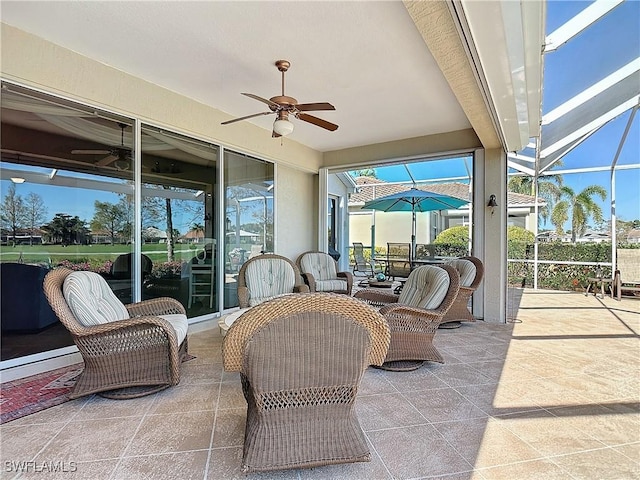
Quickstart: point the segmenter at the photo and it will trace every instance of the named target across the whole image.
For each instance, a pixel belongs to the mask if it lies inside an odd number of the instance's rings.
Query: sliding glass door
[[[224,203],[225,220],[224,251],[225,273],[224,293],[225,297],[224,308],[238,306],[237,289],[237,278],[240,268],[248,259],[265,252],[273,252],[274,248],[273,227],[274,167],[271,163],[230,151],[225,151],[224,162]]]

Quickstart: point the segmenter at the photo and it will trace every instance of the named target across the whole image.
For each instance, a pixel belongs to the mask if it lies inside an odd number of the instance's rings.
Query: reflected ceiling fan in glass
[[[108,149],[78,149],[70,151],[72,154],[85,155],[107,155],[95,163],[96,166],[108,166],[113,164],[114,167],[119,170],[126,170],[130,168],[131,156],[131,149],[125,146],[124,141],[124,132],[127,125],[123,123],[117,123],[121,130],[121,145],[119,146]]]

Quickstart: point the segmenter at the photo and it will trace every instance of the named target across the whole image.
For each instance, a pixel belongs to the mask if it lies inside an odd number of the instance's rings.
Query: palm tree
[[[551,214],[551,220],[560,236],[563,232],[563,224],[569,220],[569,216],[571,213],[571,235],[572,243],[576,243],[576,238],[584,234],[586,230],[587,223],[591,217],[596,222],[603,222],[603,213],[601,207],[594,201],[593,196],[597,196],[604,201],[607,196],[607,190],[598,185],[590,185],[577,194],[570,187],[566,186],[560,187],[562,199],[556,203]]]
[[[563,183],[562,175],[549,175],[538,178],[538,196],[544,198],[546,205],[539,207],[539,214],[541,219],[546,222],[556,202],[560,200]],[[514,176],[509,179],[508,186],[508,191],[533,196],[535,192],[534,177],[523,175],[521,176]]]

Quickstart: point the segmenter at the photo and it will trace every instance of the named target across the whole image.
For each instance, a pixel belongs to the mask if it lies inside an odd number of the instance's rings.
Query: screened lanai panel
[[[540,156],[543,159],[582,137],[637,104],[640,91],[640,70],[635,72],[599,94],[562,115],[551,123],[542,127],[541,148]]]

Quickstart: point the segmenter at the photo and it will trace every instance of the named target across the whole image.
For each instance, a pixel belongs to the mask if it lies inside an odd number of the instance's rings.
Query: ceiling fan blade
[[[266,115],[274,113],[275,112],[269,111],[267,112],[263,112],[246,116],[238,118],[237,118],[227,121],[220,123],[223,125],[225,125],[236,122],[252,118],[259,116]]]
[[[331,110],[335,110],[335,107],[329,103],[325,102],[320,102],[318,103],[313,103],[297,104],[295,107],[300,111],[310,111]]]
[[[264,103],[268,105],[273,108],[277,108],[281,107],[276,103],[272,101],[261,97],[250,93],[242,93],[242,95],[244,95]]]
[[[92,155],[106,155],[111,153],[111,151],[109,150],[94,150],[96,149],[78,150],[71,150],[71,154]]]
[[[114,161],[118,160],[119,157],[114,155],[107,155],[109,156],[105,157],[97,162],[96,163],[97,166],[107,166],[114,162]]]
[[[334,131],[338,129],[338,125],[332,123],[314,116],[307,114],[303,113],[299,113],[295,117],[301,120],[315,125],[326,129],[330,131]]]

